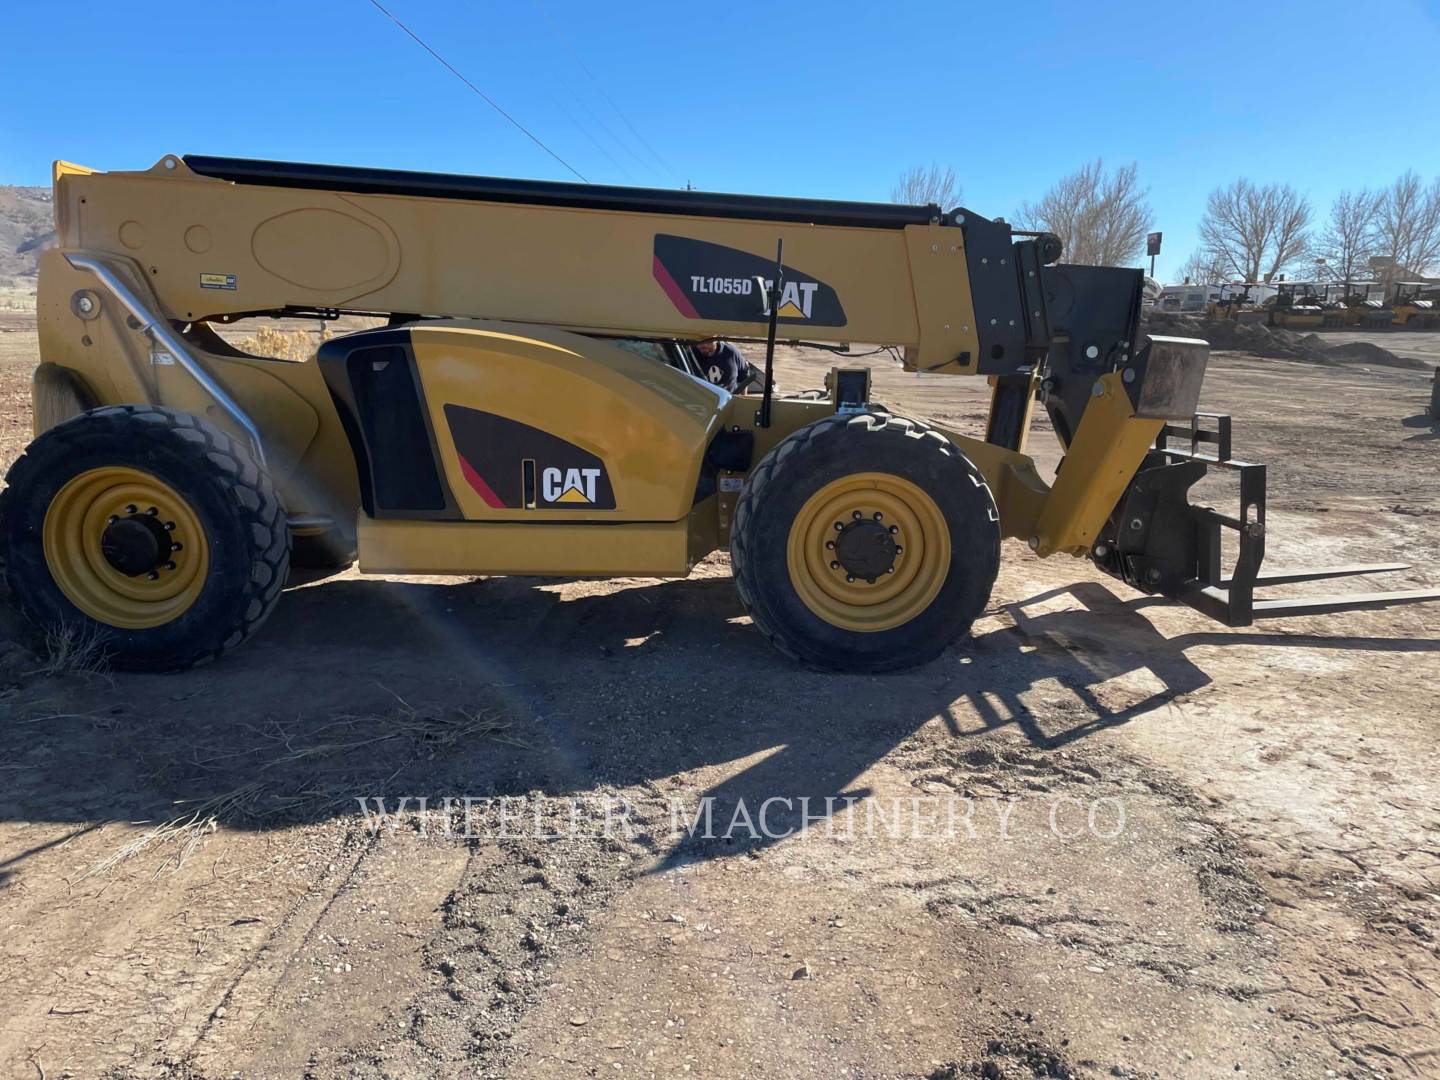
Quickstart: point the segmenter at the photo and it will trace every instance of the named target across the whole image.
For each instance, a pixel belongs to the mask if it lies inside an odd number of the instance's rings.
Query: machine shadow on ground
[[[1402,426],[1408,429],[1419,429],[1419,433],[1405,437],[1403,441],[1408,443],[1428,441],[1440,438],[1440,421],[1425,412],[1406,418],[1402,421]]]
[[[1080,583],[1000,608],[1012,624],[986,630],[925,668],[888,676],[844,676],[800,670],[773,650],[744,618],[728,576],[604,586],[566,600],[552,582],[501,578],[425,584],[341,577],[292,588],[255,641],[216,664],[176,675],[101,675],[41,680],[12,695],[0,745],[11,784],[0,799],[0,819],[61,822],[161,822],[197,812],[228,828],[264,830],[355,814],[361,797],[595,796],[620,791],[714,797],[717,818],[740,799],[752,807],[775,795],[816,808],[866,794],[861,776],[937,716],[957,740],[1012,726],[1040,750],[1060,748],[1160,708],[1212,680],[1186,653],[1191,646],[1233,644],[1440,651],[1440,642],[1216,632],[1165,639],[1140,611],[1150,600],[1123,600],[1098,583]],[[708,843],[699,852],[656,851],[669,859],[725,856],[742,847]],[[27,850],[0,864],[0,875],[23,873]],[[1068,595],[1080,608],[1038,611],[1038,606]],[[728,773],[720,782],[684,775],[714,766]],[[1104,690],[1136,674],[1124,695]]]

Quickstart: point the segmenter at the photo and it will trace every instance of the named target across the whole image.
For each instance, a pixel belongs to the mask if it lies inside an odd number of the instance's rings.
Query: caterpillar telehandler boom
[[[1022,538],[1039,555],[1079,555],[1140,590],[1176,598],[1226,623],[1437,598],[1440,591],[1257,601],[1256,585],[1389,569],[1369,565],[1264,578],[1265,468],[1230,460],[1228,418],[1195,415],[1209,349],[1195,339],[1139,338],[1140,270],[1063,265],[1054,235],[1022,233],[963,209],[715,195],[169,155],[147,171],[104,173],[57,163],[54,198],[58,244],[41,259],[35,440],[12,468],[0,504],[0,534],[11,588],[36,623],[76,625],[102,635],[116,664],[163,669],[203,661],[244,640],[269,614],[287,577],[293,538],[357,547],[361,570],[393,573],[683,576],[706,552],[729,547],[739,594],[758,627],[786,653],[814,666],[880,671],[927,661],[967,630],[990,596],[1003,536]],[[835,368],[825,397],[776,397],[768,361],[763,394],[742,397],[614,343],[617,338],[675,341],[718,336],[740,339],[890,344],[914,372],[989,376],[993,402],[982,438],[901,417],[870,400],[867,370]],[[301,363],[245,354],[213,329],[241,317],[380,315],[387,325],[333,339]],[[1057,479],[1047,485],[1023,451],[1031,408],[1039,400],[1066,451]],[[1188,503],[1187,490],[1213,465],[1239,472],[1241,509],[1233,516]],[[1221,570],[1221,531],[1239,534],[1233,570]]]

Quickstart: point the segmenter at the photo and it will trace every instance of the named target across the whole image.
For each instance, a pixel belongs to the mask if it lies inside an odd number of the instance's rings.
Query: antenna
[[[778,323],[778,310],[783,278],[783,238],[777,238],[776,270],[773,284],[766,294],[769,310],[769,319],[765,361],[764,382],[761,405],[756,425],[761,428],[770,427],[771,407],[774,386],[773,373],[774,352]]]

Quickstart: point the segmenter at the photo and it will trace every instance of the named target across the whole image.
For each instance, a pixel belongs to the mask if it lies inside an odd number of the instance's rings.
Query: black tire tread
[[[40,467],[34,451],[42,440],[88,441],[96,436],[111,437],[137,422],[155,426],[154,437],[182,443],[205,458],[214,469],[213,482],[231,496],[253,543],[251,571],[246,581],[244,601],[229,624],[214,629],[192,655],[153,667],[186,668],[212,660],[251,637],[275,608],[287,577],[291,540],[284,508],[267,472],[259,466],[248,449],[207,420],[179,410],[147,404],[101,406],[74,417],[40,435],[12,465],[6,474],[6,487],[0,493],[0,524],[7,520],[16,491],[33,482]],[[9,552],[0,552],[7,583],[14,595],[24,599],[26,582],[17,580]],[[152,666],[141,662],[125,666],[144,668]],[[0,537],[8,536],[8,529],[0,527]]]
[[[753,601],[752,590],[755,586],[748,573],[748,547],[753,541],[754,508],[772,484],[784,485],[800,451],[838,436],[892,437],[895,432],[922,441],[935,452],[958,458],[965,466],[973,483],[993,501],[993,496],[983,476],[974,465],[948,438],[922,421],[885,412],[865,412],[828,417],[801,428],[782,439],[750,473],[737,505],[729,542],[733,576],[743,606],[756,628],[771,645],[792,661],[814,668],[779,626],[772,624]],[[930,654],[915,658],[916,665],[932,660],[948,646],[949,642],[938,642]]]

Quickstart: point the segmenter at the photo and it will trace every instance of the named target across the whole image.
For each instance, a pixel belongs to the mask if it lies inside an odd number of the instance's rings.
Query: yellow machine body
[[[211,659],[250,635],[274,607],[291,566],[346,563],[375,573],[682,576],[710,552],[729,547],[741,601],[763,633],[792,657],[839,670],[892,670],[936,656],[985,609],[1004,536],[1022,539],[1037,555],[1077,555],[1138,589],[1179,599],[1233,626],[1261,617],[1434,599],[1427,591],[1334,600],[1255,601],[1264,541],[1264,466],[1231,460],[1228,418],[1196,414],[1209,348],[1203,341],[1140,335],[1141,271],[1060,263],[1061,241],[957,208],[765,198],[168,155],[145,172],[102,173],[60,162],[55,171],[56,244],[40,260],[34,442],[11,469],[0,508],[7,581],[37,623],[88,619],[124,665],[163,669]],[[704,379],[687,343],[718,338],[848,349],[851,341],[893,348],[910,372],[988,376],[992,395],[983,432],[965,433],[899,416],[870,399],[867,369],[834,367],[823,391],[778,398],[766,367],[760,394],[731,393]],[[373,326],[331,338],[300,359],[245,353],[219,332],[243,320],[336,320],[359,315]],[[1240,515],[1190,505],[1186,492],[1212,465],[1239,472]],[[1024,445],[1038,403],[1066,452],[1053,486],[1040,477]],[[1300,284],[1263,310],[1276,325],[1315,326],[1325,317]],[[1234,571],[1222,571],[1222,528],[1240,533]],[[1233,298],[1224,314],[1243,321],[1262,313]]]
[[[1061,241],[957,208],[768,198],[168,155],[147,171],[108,173],[57,163],[54,194],[57,243],[40,258],[34,441],[9,472],[0,508],[7,581],[37,624],[88,619],[122,665],[166,669],[213,658],[251,635],[274,607],[291,566],[358,565],[371,573],[681,577],[709,553],[728,548],[741,602],[765,636],[802,662],[840,670],[888,671],[935,657],[985,610],[1004,537],[1019,539],[1038,555],[1071,554],[1142,591],[1178,599],[1232,626],[1265,617],[1434,599],[1430,591],[1293,601],[1255,600],[1264,545],[1264,466],[1231,459],[1228,418],[1196,413],[1209,350],[1205,341],[1141,335],[1141,270],[1061,263]],[[835,366],[822,389],[782,398],[765,372],[759,393],[730,392],[704,378],[693,349],[711,339],[830,347],[842,361],[852,342],[891,348],[909,372],[988,377],[991,403],[982,431],[964,432],[902,416],[871,400],[868,368]],[[253,354],[240,328],[363,320],[298,357]],[[1187,491],[1212,466],[1239,473],[1240,514],[1190,504]],[[1035,407],[1042,406],[1065,454],[1053,482],[1041,478],[1025,446]],[[1251,310],[1241,299],[1226,306],[1228,317],[1313,326],[1324,316],[1297,303]],[[1240,533],[1233,571],[1223,567],[1222,529]]]
[[[696,320],[661,277],[658,236],[760,253],[781,241],[798,286],[781,304],[781,331],[813,340],[880,342],[900,347],[907,367],[931,373],[980,371],[981,346],[962,231],[938,220],[885,229],[700,217],[235,183],[195,173],[180,158],[168,157],[144,173],[99,173],[62,163],[55,168],[58,246],[43,255],[39,304],[42,359],[75,381],[78,402],[148,402],[196,413],[244,438],[232,415],[75,256],[94,258],[144,306],[174,326],[188,359],[210,374],[259,431],[267,466],[298,530],[329,520],[355,533],[362,570],[382,572],[684,575],[695,560],[726,543],[745,468],[719,469],[702,482],[705,455],[719,431],[751,437],[753,463],[787,434],[836,410],[830,400],[776,400],[768,427],[759,427],[755,397],[735,396],[606,341],[605,334],[695,335]],[[364,476],[322,362],[245,355],[225,343],[212,327],[250,313],[318,312],[505,314],[505,319],[427,319],[404,330],[446,500],[443,508],[414,512],[364,504]],[[1045,550],[1079,551],[1115,504],[1114,478],[1135,471],[1155,428],[1145,421],[1103,451],[1108,476],[1094,491],[1077,468],[1055,500],[1023,452],[949,431],[992,485],[1005,534],[1030,539],[1045,520]],[[603,506],[571,485],[564,507],[488,502],[451,434],[453,409],[477,411],[559,440],[602,468],[610,491]],[[534,471],[539,491],[559,468],[561,485],[580,464],[518,458],[491,467]],[[759,319],[704,318],[705,334],[755,336]],[[810,318],[826,294],[843,299],[843,324]],[[739,292],[749,285],[739,275],[704,287]],[[1112,411],[1107,422],[1126,429],[1129,419]]]

